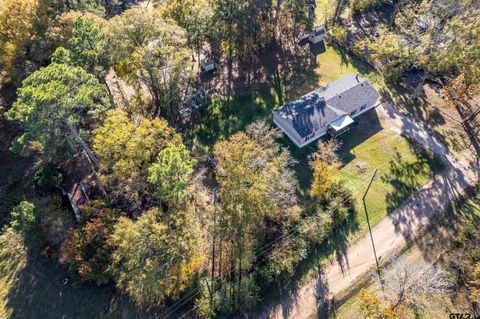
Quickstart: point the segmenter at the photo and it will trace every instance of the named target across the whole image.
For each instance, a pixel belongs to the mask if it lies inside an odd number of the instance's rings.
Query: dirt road
[[[475,183],[477,179],[478,169],[477,164],[465,158],[461,159],[454,158],[443,146],[434,139],[425,127],[396,112],[389,105],[383,105],[377,108],[378,115],[387,117],[389,122],[388,129],[396,130],[418,141],[446,159],[448,167],[442,174],[438,175],[428,184],[414,194],[372,229],[372,233],[378,258],[385,257],[407,245],[407,243],[415,238],[420,228],[428,223],[439,212],[443,210],[469,186]],[[257,317],[262,318],[309,318],[317,313],[320,306],[342,291],[351,286],[361,276],[376,266],[370,237],[367,233],[365,236],[348,248],[345,258],[342,262],[342,268],[337,260],[325,268],[322,275],[309,281],[294,294],[285,299],[281,303],[269,309]]]

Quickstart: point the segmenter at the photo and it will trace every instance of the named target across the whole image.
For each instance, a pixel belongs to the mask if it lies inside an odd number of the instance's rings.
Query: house
[[[349,74],[327,85],[305,95],[299,99],[276,109],[273,112],[273,122],[299,147],[303,147],[316,140],[327,133],[334,137],[339,135],[350,129],[354,123],[353,119],[376,106],[379,95],[377,91],[364,79],[356,75]]]
[[[308,40],[313,44],[315,44],[323,41],[325,35],[325,31],[326,32],[324,28],[315,28],[310,34]]]

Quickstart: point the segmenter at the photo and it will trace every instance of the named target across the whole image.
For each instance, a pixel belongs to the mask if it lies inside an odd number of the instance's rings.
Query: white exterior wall
[[[300,147],[301,142],[301,138],[297,132],[293,129],[287,121],[280,116],[276,114],[274,114],[273,120],[276,125],[294,142],[296,146]]]
[[[314,44],[318,43],[322,41],[323,41],[324,35],[324,34],[316,36],[314,35],[316,34],[313,34],[309,36],[309,41],[313,43]]]

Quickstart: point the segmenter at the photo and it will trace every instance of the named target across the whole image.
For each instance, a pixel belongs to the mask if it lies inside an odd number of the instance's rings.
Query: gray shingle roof
[[[299,99],[274,110],[275,113],[285,119],[298,133],[302,138],[313,133],[322,127],[326,126],[342,115],[349,114],[354,110],[358,110],[365,105],[369,107],[375,103],[379,96],[378,92],[364,79],[355,75],[349,74],[327,85],[307,94]]]

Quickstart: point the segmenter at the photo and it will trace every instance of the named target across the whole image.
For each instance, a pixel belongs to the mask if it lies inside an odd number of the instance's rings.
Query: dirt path
[[[402,133],[416,140],[447,160],[447,168],[442,174],[438,175],[428,184],[414,194],[372,229],[373,238],[379,259],[387,256],[405,246],[415,238],[420,228],[430,223],[437,213],[445,209],[468,187],[476,182],[478,171],[476,163],[465,158],[461,159],[455,158],[439,143],[429,133],[427,128],[398,113],[390,105],[382,105],[377,108],[379,115],[387,117],[391,127],[386,128]],[[368,233],[348,249],[342,268],[336,259],[325,268],[323,274],[309,281],[292,295],[273,307],[256,317],[261,318],[309,318],[315,315],[321,306],[352,285],[361,276],[376,266],[370,237]]]

